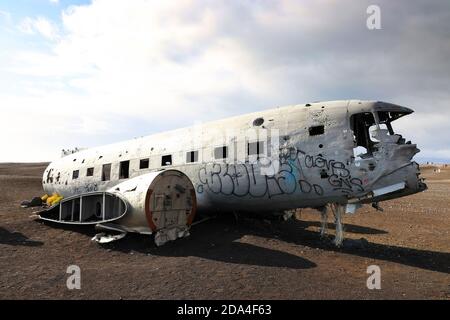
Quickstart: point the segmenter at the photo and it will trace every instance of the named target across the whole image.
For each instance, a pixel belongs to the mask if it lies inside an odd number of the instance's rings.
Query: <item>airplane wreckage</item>
[[[321,212],[322,227],[321,234],[325,233],[328,210],[333,212],[336,224],[335,245],[340,246],[343,241],[342,216],[346,213],[352,214],[364,204],[370,204],[380,211],[379,202],[420,192],[428,188],[420,176],[419,165],[411,159],[420,150],[393,130],[392,123],[399,118],[412,113],[411,109],[390,103],[371,101],[345,100],[287,106],[239,116],[135,139],[121,143],[91,149],[63,152],[62,158],[51,163],[43,174],[43,191],[52,196],[45,200],[47,204],[37,211],[38,218],[63,224],[94,225],[105,232],[92,239],[102,243],[119,239],[129,232],[153,234],[157,246],[188,235],[197,212],[212,214],[225,213],[253,214],[263,216],[274,215],[290,217],[294,209],[310,207]]]

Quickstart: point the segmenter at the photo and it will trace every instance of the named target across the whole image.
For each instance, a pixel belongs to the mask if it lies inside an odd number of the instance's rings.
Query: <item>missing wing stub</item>
[[[87,193],[77,196],[67,198],[52,206],[37,213],[41,219],[53,222],[66,224],[89,225],[94,225],[100,223],[109,222],[117,220],[124,216],[128,210],[128,206],[126,201],[116,194],[108,192],[95,192],[91,193]]]
[[[195,190],[191,181],[185,174],[176,170],[166,170],[146,174],[127,180],[104,192],[91,192],[67,198],[50,207],[37,212],[40,219],[62,224],[95,225],[97,229],[107,231],[97,235],[92,240],[102,244],[121,239],[129,232],[155,235],[155,243],[159,246],[176,239],[188,236],[190,227],[195,216],[197,205]],[[112,236],[111,232],[118,232],[121,234]]]

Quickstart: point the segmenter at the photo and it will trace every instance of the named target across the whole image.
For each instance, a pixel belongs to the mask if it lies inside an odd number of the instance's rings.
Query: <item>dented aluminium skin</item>
[[[66,197],[95,192],[107,191],[128,180],[137,181],[140,176],[160,170],[175,169],[186,175],[190,180],[195,190],[196,208],[204,212],[243,212],[277,214],[286,210],[308,207],[321,208],[332,203],[346,207],[348,212],[353,212],[361,203],[374,203],[423,191],[427,188],[419,177],[419,166],[411,159],[420,150],[393,130],[392,122],[401,117],[412,113],[412,109],[388,103],[375,101],[342,100],[289,106],[240,116],[136,139],[117,144],[85,150],[66,156],[50,164],[44,173],[43,182],[44,191],[49,194],[56,192]],[[131,225],[148,223],[139,214],[125,218]],[[120,177],[121,163],[129,160],[129,175],[125,180]],[[111,164],[109,180],[104,182],[104,165]],[[143,160],[148,159],[148,168],[141,169]],[[94,168],[93,176],[87,176],[87,168]],[[74,179],[74,171],[78,171],[78,178]]]

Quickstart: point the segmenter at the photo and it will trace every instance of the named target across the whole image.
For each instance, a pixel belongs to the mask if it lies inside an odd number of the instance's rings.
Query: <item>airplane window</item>
[[[128,179],[129,177],[129,167],[130,161],[122,161],[124,162],[120,162],[119,175],[119,179]]]
[[[78,179],[79,175],[79,170],[75,170],[74,172],[73,170],[73,174],[72,178],[73,180]]]
[[[149,167],[149,160],[148,158],[146,159],[141,159],[140,162],[140,169],[148,169]]]
[[[191,151],[186,153],[186,163],[191,163],[198,162],[198,151]]]
[[[172,165],[172,155],[165,155],[163,156],[162,157],[161,162],[161,166],[165,166]]]
[[[102,181],[108,181],[110,180],[111,170],[111,164],[105,164],[104,166],[103,164],[102,175]]]
[[[324,134],[324,126],[322,125],[320,126],[314,126],[309,128],[309,135],[311,136]]]
[[[227,146],[223,146],[221,147],[216,147],[214,150],[214,155],[215,159],[224,159],[228,157],[228,148]]]
[[[250,142],[248,143],[248,147],[247,154],[250,155],[259,155],[264,154],[264,142],[260,141],[256,141],[258,142]]]
[[[94,174],[94,168],[89,168],[88,167],[86,176],[93,176]]]

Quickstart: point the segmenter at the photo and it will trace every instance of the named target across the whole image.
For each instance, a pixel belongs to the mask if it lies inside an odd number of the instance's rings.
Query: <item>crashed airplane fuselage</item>
[[[64,197],[60,204],[41,214],[42,218],[64,223],[89,223],[127,232],[160,233],[163,239],[172,239],[186,235],[196,211],[211,212],[235,212],[265,214],[278,214],[292,209],[309,207],[322,209],[333,203],[335,213],[354,212],[362,203],[373,203],[376,208],[378,202],[423,191],[427,188],[419,176],[419,167],[412,159],[419,149],[394,131],[391,122],[414,111],[408,108],[384,102],[347,100],[287,106],[212,122],[149,136],[107,146],[89,149],[67,155],[49,165],[43,176],[43,186],[46,194],[56,193]]]

